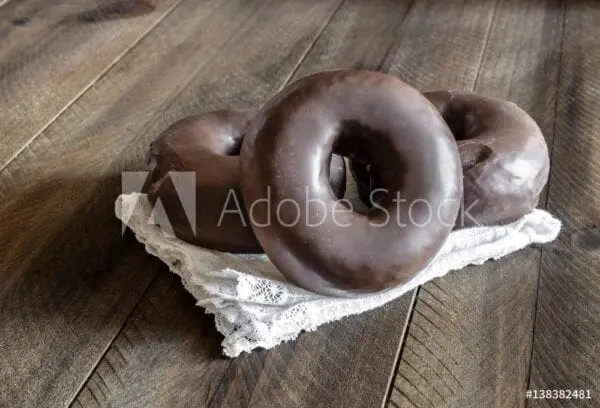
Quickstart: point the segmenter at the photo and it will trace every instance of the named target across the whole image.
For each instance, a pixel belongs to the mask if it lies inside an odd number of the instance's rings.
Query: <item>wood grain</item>
[[[0,209],[0,268],[2,275],[0,286],[1,349],[3,354],[0,377],[10,379],[0,382],[0,406],[62,406],[72,399],[158,271],[159,264],[131,241],[131,236],[120,239],[120,226],[113,216],[113,200],[120,191],[121,173],[109,164],[128,136],[142,131],[181,90],[193,75],[205,65],[256,8],[258,2],[214,0],[199,5],[195,0],[187,0],[175,10],[99,81],[12,161],[0,174],[4,204]]]
[[[600,118],[597,103],[600,87],[600,5],[591,0],[465,0],[447,3],[435,0],[292,0],[288,1],[232,0],[84,0],[78,1],[0,0],[0,243],[0,407],[91,406],[141,406],[372,407],[384,402],[393,407],[523,407],[596,406],[599,388],[599,281],[597,275],[600,247]],[[344,67],[377,68],[397,75],[421,89],[463,88],[510,99],[529,111],[541,126],[553,151],[547,207],[566,223],[558,241],[548,246],[526,249],[508,258],[460,271],[421,287],[416,303],[408,295],[378,310],[321,327],[271,351],[260,350],[233,360],[223,358],[212,317],[203,314],[175,277],[127,233],[124,238],[113,214],[113,201],[121,189],[121,171],[140,168],[149,141],[176,118],[218,107],[260,105],[291,79],[319,70]],[[525,389],[590,389],[593,400],[525,400]],[[393,387],[389,385],[399,347],[405,337]],[[409,329],[403,330],[412,304]]]
[[[74,403],[72,407],[114,406],[125,407],[154,407],[178,405],[183,401],[207,400],[228,365],[220,353],[220,338],[212,323],[213,317],[205,314],[202,309],[193,306],[193,298],[185,292],[179,278],[171,274],[165,266],[153,288],[138,306],[133,315],[109,349]],[[193,378],[196,384],[187,382],[186,377]],[[189,387],[180,387],[181,382],[186,382]]]
[[[389,406],[412,407],[513,407],[524,406],[529,369],[540,253],[537,248],[529,248],[498,261],[489,262],[480,267],[469,267],[423,286],[418,295]],[[554,118],[562,33],[562,6],[556,1],[512,1],[501,1],[497,6],[489,34],[465,31],[479,39],[481,47],[485,39],[486,46],[479,70],[466,70],[457,66],[459,62],[447,63],[454,71],[469,73],[463,86],[469,89],[474,85],[476,92],[508,99],[520,105],[536,119],[547,138],[548,143],[552,145]],[[430,76],[436,72],[428,70]]]
[[[416,0],[412,6],[409,14],[398,34],[398,40],[394,43],[380,69],[398,76],[408,83],[420,90],[455,88],[469,89],[473,87],[496,2],[492,0],[465,0],[446,3],[433,0]]]
[[[161,20],[182,0],[157,0],[150,2],[143,0],[86,0],[77,2],[67,1],[50,2],[43,0],[24,0],[7,3],[0,11],[0,135],[8,135],[0,145],[0,170],[49,123]]]
[[[123,333],[119,335],[75,402],[84,406],[143,406],[152,401],[154,405],[194,406],[371,406],[380,404],[384,396],[411,299],[407,296],[379,310],[323,327],[313,333],[302,335],[298,341],[284,344],[269,352],[258,351],[231,361],[219,357],[218,339],[205,340],[207,329],[189,323],[189,315],[181,309],[186,301],[189,309],[196,309],[176,278],[173,290],[163,291],[163,287],[175,278],[161,274],[129,321]],[[318,31],[308,31],[307,22],[316,21],[323,25],[328,22],[322,4],[309,12],[284,3],[275,10],[265,11],[249,31],[241,30],[239,40],[234,40],[190,85],[149,131],[127,148],[127,157],[142,157],[145,144],[154,133],[176,118],[202,108],[207,109],[230,104],[253,105],[263,102],[292,76],[339,65],[353,66],[359,64],[378,65],[385,53],[385,44],[378,54],[364,46],[356,34],[378,29],[382,31],[382,37],[391,35],[393,19],[395,25],[402,21],[408,4],[388,1],[370,3],[380,10],[378,14],[367,19],[358,18],[365,9],[364,3],[355,1],[346,3],[340,7],[317,39]],[[162,331],[166,325],[177,333],[169,341],[153,348],[143,346],[161,333],[144,332],[144,336],[131,334],[129,327],[134,326],[152,311],[147,299],[166,308],[151,330]],[[280,35],[299,35],[289,28],[297,26],[291,22],[303,22],[295,30],[310,32],[316,41],[312,49],[299,47],[293,59],[285,43],[296,43]],[[137,356],[115,368],[114,357],[132,351]],[[173,379],[165,387],[157,386],[165,378]],[[337,3],[331,3],[328,12],[333,14]],[[118,388],[116,376],[126,385]],[[140,145],[139,153],[130,153]],[[299,68],[297,63],[306,55]],[[130,349],[118,350],[124,345]],[[205,344],[203,351],[198,344]]]
[[[411,7],[412,1],[384,0],[371,1],[357,0],[345,0],[343,5],[336,13],[293,76],[292,81],[315,72],[331,69],[340,69],[349,68],[377,70],[387,52],[397,36],[397,32],[402,26],[407,13]]]
[[[563,230],[555,244],[543,251],[542,255],[529,389],[589,389],[593,400],[529,400],[527,407],[597,407],[600,394],[600,357],[598,341],[600,337],[600,280],[598,276],[600,257],[600,118],[598,112],[598,96],[600,92],[600,79],[597,74],[600,66],[600,4],[589,1],[567,2],[560,78],[558,87],[555,136],[548,196],[548,209],[564,222]]]

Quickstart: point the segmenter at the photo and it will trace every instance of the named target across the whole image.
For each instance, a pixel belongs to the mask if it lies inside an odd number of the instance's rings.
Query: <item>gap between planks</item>
[[[471,88],[472,93],[476,89],[480,79],[481,71],[486,50],[487,50],[492,29],[494,21],[495,21],[500,0],[496,0],[489,23],[487,28],[484,43],[480,55],[476,74],[475,79]]]
[[[132,317],[141,301],[151,289],[153,285],[160,275],[160,268],[157,274],[152,278],[147,286],[143,291],[140,297],[123,321],[124,322],[120,329],[116,331],[113,337],[106,344],[105,348],[99,353],[98,358],[95,363],[91,366],[90,370],[84,378],[78,388],[74,390],[70,400],[67,401],[65,406],[72,407],[77,398],[81,392],[81,391],[100,363],[110,348],[115,339],[120,335],[124,328],[127,321]]]
[[[413,293],[408,312],[407,313],[403,329],[395,357],[393,369],[390,376],[385,394],[383,396],[380,406],[381,408],[385,408],[386,404],[393,403],[390,398],[394,385],[395,377],[396,377],[405,343],[414,312],[419,292],[421,287],[420,286],[413,290]]]
[[[289,74],[283,83],[283,85],[274,93],[277,93],[287,86],[290,81],[298,71],[305,60],[317,42],[321,37],[323,33],[334,17],[338,12],[346,0],[340,0],[339,4],[335,8],[329,17],[322,26],[313,40],[306,49],[304,53],[300,57],[298,61]]]
[[[411,12],[413,6],[417,0],[411,0],[407,8],[402,20],[394,28],[395,32],[401,29],[408,17]],[[381,71],[382,68],[385,62],[388,58],[393,47],[395,41],[392,41],[383,56],[377,67],[377,71]],[[397,40],[397,34],[392,37]],[[410,315],[410,310],[409,313]]]

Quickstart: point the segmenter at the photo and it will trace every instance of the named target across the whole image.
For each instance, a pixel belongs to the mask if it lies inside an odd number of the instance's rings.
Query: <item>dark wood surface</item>
[[[379,407],[531,407],[598,406],[600,387],[600,295],[600,109],[600,3],[590,0],[405,0],[84,0],[80,1],[0,0],[0,407],[192,407]],[[450,88],[467,89],[512,100],[530,112],[545,132],[552,154],[551,179],[542,203],[565,222],[564,230],[553,244],[526,249],[503,260],[461,270],[424,286],[385,307],[324,326],[269,351],[260,350],[232,360],[222,357],[213,319],[194,304],[177,277],[136,243],[130,233],[121,238],[119,222],[113,217],[113,203],[121,188],[121,171],[141,168],[148,142],[176,118],[220,107],[260,106],[289,81],[317,70],[348,67],[376,69],[397,75],[420,89]],[[526,389],[589,389],[593,400],[526,400]]]
[[[597,43],[600,38],[600,9],[595,2],[567,3],[564,14],[562,53],[558,86],[556,90],[556,116],[551,175],[548,191],[547,207],[564,221],[564,230],[552,247],[542,252],[530,374],[531,388],[562,388],[566,385],[578,388],[598,390],[600,359],[600,225],[600,113],[598,109],[600,78],[595,72],[600,65],[600,48]],[[586,404],[576,400],[570,400],[563,403],[556,401],[532,401],[531,407],[563,407],[598,406],[598,399]]]

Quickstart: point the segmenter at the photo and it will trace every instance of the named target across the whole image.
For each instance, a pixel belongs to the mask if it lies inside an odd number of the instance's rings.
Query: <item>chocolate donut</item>
[[[272,262],[288,279],[309,290],[328,295],[350,295],[381,290],[406,282],[430,262],[448,236],[458,213],[462,191],[462,181],[459,156],[451,131],[435,108],[417,91],[396,78],[381,73],[356,70],[339,70],[310,75],[295,82],[273,98],[253,119],[247,131],[241,154],[242,194],[255,234]],[[327,185],[327,170],[333,152],[351,157],[364,155],[376,164],[382,187],[387,190],[379,204],[364,215],[351,210],[347,201],[338,201]]]
[[[258,252],[262,250],[250,226],[247,222],[239,188],[239,153],[243,138],[243,132],[254,112],[250,111],[230,111],[222,110],[180,120],[173,124],[161,134],[151,144],[147,160],[147,169],[150,173],[142,190],[148,194],[149,201],[159,209],[156,205],[158,200],[164,209],[163,219],[167,219],[174,234],[181,239],[190,243],[208,248],[232,252]],[[195,194],[196,207],[189,210],[195,214],[186,214],[181,196],[186,193],[186,183],[182,181],[178,190],[170,172],[195,172],[195,183],[192,191],[187,190],[188,194]],[[345,166],[342,156],[337,156],[332,160],[331,173],[331,185],[337,195],[343,196],[345,189]],[[188,216],[195,217],[195,232]]]
[[[467,92],[451,91],[439,91],[425,92],[424,96],[433,103],[445,119],[453,133],[459,149],[464,178],[463,206],[456,223],[457,228],[481,225],[496,225],[513,221],[528,213],[537,206],[541,192],[548,179],[549,169],[549,158],[547,146],[542,133],[534,120],[525,112],[512,102]],[[366,203],[378,199],[369,194],[378,183],[376,174],[370,170],[371,164],[355,160],[350,165],[353,176],[357,182],[360,197]]]
[[[549,153],[543,134],[535,121],[524,111],[515,104],[506,100],[478,95],[472,92],[442,91],[425,92],[424,96],[433,103],[445,119],[456,138],[463,168],[464,186],[463,210],[457,222],[458,227],[501,224],[513,221],[528,213],[536,207],[549,175]]]

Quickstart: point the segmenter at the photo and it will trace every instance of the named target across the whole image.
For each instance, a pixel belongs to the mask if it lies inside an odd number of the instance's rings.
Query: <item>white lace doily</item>
[[[319,295],[302,289],[286,281],[264,255],[238,255],[209,250],[188,244],[163,232],[160,227],[148,222],[152,209],[144,193],[122,194],[116,201],[116,215],[133,230],[138,240],[145,245],[147,252],[159,258],[170,267],[171,271],[180,276],[186,288],[197,300],[197,304],[215,316],[217,330],[225,336],[222,345],[224,354],[233,357],[260,347],[269,349],[284,341],[295,339],[301,331],[311,331],[323,324],[379,307],[424,283],[470,264],[480,264],[490,259],[497,259],[533,243],[542,243],[554,240],[562,227],[560,221],[547,212],[537,209],[513,223],[503,226],[470,228],[453,232],[434,260],[410,282],[385,291],[352,298],[338,298]]]

